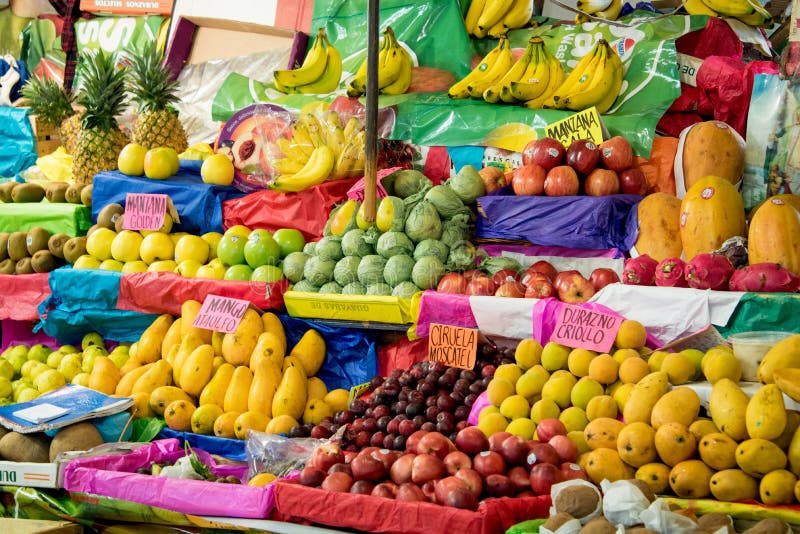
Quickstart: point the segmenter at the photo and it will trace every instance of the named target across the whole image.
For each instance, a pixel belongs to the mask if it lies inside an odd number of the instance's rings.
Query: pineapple
[[[132,141],[149,149],[159,147],[170,147],[180,153],[187,149],[187,136],[176,112],[170,105],[178,101],[176,94],[178,83],[163,64],[162,55],[154,42],[146,45],[141,51],[132,55],[130,60],[128,88],[137,102],[139,115],[132,127]]]
[[[125,103],[125,94],[124,89],[125,71],[117,67],[114,57],[101,51],[86,51],[81,61],[81,86],[77,100],[79,105],[85,108],[73,158],[73,176],[77,183],[91,183],[94,176],[101,171],[116,170],[119,153],[128,142],[128,138],[120,129],[115,117],[122,113]]]
[[[73,106],[73,97],[65,91],[63,87],[53,80],[48,78],[32,77],[22,89],[22,93],[26,100],[25,104],[31,108],[33,114],[37,116],[37,121],[59,129],[59,134],[62,144],[68,153],[73,154],[80,128],[81,114],[76,112]]]

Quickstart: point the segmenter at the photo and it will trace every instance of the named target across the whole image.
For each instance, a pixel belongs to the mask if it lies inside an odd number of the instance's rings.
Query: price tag
[[[224,333],[234,333],[246,311],[250,306],[250,301],[226,297],[208,294],[191,326]]]
[[[163,226],[169,203],[167,194],[149,194],[129,193],[126,195],[125,210],[123,222],[123,229],[132,230],[158,230]]]
[[[429,331],[428,346],[428,357],[430,362],[439,362],[448,366],[466,369],[473,369],[476,360],[478,343],[478,329],[431,323]]]
[[[348,404],[352,403],[356,399],[360,397],[363,393],[369,389],[371,385],[370,382],[367,382],[362,384],[354,386],[350,389],[348,400]]]
[[[605,128],[603,124],[600,116],[595,107],[592,107],[588,109],[572,115],[566,118],[551,124],[545,127],[545,136],[559,140],[567,149],[573,141],[581,139],[589,139],[593,142],[598,145],[602,143],[604,139]]]
[[[591,310],[578,306],[563,303],[561,311],[557,319],[553,333],[549,340],[574,348],[582,348],[604,353],[609,351],[613,345],[618,330],[622,321],[622,318],[606,313]]]
[[[377,178],[377,198],[380,199],[388,196],[388,193],[382,184],[381,180],[387,176],[401,169],[400,167],[394,167],[377,171],[376,180]],[[349,199],[354,199],[363,202],[364,198],[365,183],[364,178],[362,178],[357,182],[348,190],[347,195]]]

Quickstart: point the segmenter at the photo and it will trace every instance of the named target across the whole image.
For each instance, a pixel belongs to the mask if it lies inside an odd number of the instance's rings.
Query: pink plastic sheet
[[[620,258],[624,255],[617,248],[603,249],[583,249],[552,246],[497,244],[481,244],[479,247],[491,256],[500,256],[504,252],[509,252],[522,254],[526,256],[550,256],[563,257],[586,258]]]
[[[474,328],[477,324],[470,308],[469,295],[443,293],[430,290],[423,292],[420,303],[420,309],[416,329],[417,337],[428,337],[430,323],[445,324],[455,326]]]
[[[38,314],[37,309],[40,303],[50,295],[51,291],[48,282],[49,273],[39,273],[23,275],[0,275],[0,319],[29,320],[38,320]]]
[[[135,473],[137,469],[150,466],[152,462],[175,461],[186,454],[176,438],[156,441],[135,451],[120,455],[109,455],[75,459],[67,464],[64,473],[64,487],[67,491],[100,495],[167,509],[187,514],[252,518],[266,518],[274,507],[274,491],[271,485],[266,487],[249,486],[242,484],[226,484],[199,480],[177,479]],[[206,451],[194,449],[198,456],[218,476],[233,475],[243,479],[247,473],[247,466],[218,465]]]
[[[477,426],[479,422],[479,415],[482,410],[488,406],[492,404],[488,399],[488,395],[486,391],[483,391],[477,398],[474,402],[467,420],[470,425]]]

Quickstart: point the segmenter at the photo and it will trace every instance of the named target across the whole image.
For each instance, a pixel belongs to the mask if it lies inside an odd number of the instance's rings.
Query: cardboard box
[[[37,152],[39,157],[52,153],[61,145],[60,135],[57,127],[46,125],[38,121],[35,115],[29,115],[37,145]]]
[[[175,21],[180,17],[189,18],[216,18],[239,22],[248,22],[264,26],[268,26],[307,33],[311,32],[311,20],[313,8],[313,0],[225,0],[224,9],[220,9],[220,0],[175,0],[173,14]]]
[[[63,521],[34,520],[24,519],[0,518],[0,531],[18,534],[83,534],[83,527],[79,524]]]
[[[59,480],[59,464],[55,463],[36,463],[20,462],[0,461],[0,485],[21,486],[43,488],[56,488],[60,487]],[[0,527],[0,532],[17,532],[13,530],[4,530]]]
[[[173,10],[174,0],[81,0],[80,5],[81,10],[101,14],[128,15],[159,15],[170,16]]]

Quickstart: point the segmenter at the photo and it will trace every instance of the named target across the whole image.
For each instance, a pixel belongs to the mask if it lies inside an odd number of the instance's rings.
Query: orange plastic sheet
[[[0,275],[0,319],[27,320],[38,320],[38,305],[49,296],[51,292],[48,281],[49,272],[23,275]]]

